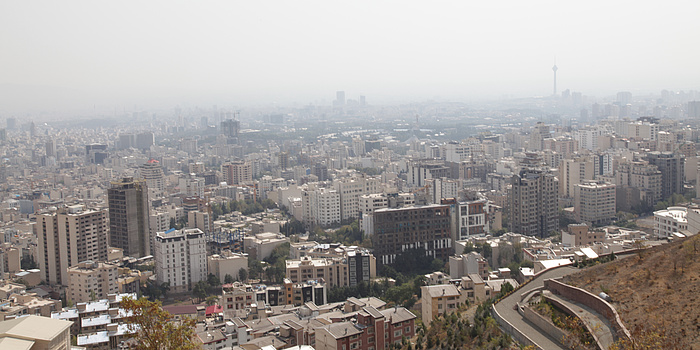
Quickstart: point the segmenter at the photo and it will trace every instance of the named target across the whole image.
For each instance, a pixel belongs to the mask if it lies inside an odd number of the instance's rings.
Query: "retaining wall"
[[[564,332],[538,313],[530,308],[528,305],[523,308],[523,317],[534,324],[540,329],[546,333],[553,338],[557,340],[561,343],[566,336]]]
[[[609,303],[595,295],[585,290],[565,284],[556,280],[550,279],[544,281],[544,288],[573,301],[580,303],[589,307],[603,316],[610,322],[616,333],[617,337],[629,340],[631,340],[631,335],[622,322],[617,312]]]
[[[588,332],[593,338],[598,349],[604,349],[599,339],[596,334],[590,326],[581,320],[579,316],[575,312],[575,311],[571,309],[566,305],[561,303],[557,300],[549,297],[550,296],[544,295],[545,299],[561,310],[565,312],[568,316],[574,317],[580,320]]]
[[[518,342],[527,346],[533,346],[539,350],[544,350],[536,344],[526,335],[516,328],[509,322],[502,317],[498,312],[492,304],[491,309],[491,313],[494,318],[501,327],[504,330],[512,336]]]

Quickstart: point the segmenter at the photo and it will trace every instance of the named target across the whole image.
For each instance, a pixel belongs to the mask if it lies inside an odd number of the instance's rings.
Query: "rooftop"
[[[23,338],[37,339],[49,341],[64,331],[70,328],[73,323],[69,321],[58,320],[46,317],[32,315],[28,316],[6,321],[0,322],[0,336],[13,336]]]
[[[425,286],[422,288],[426,288],[431,298],[446,296],[459,296],[460,294],[458,290],[454,285],[450,284],[442,284],[444,285]]]
[[[109,342],[109,336],[108,331],[100,331],[98,332],[85,334],[81,334],[77,336],[77,345],[82,346],[96,344]]]

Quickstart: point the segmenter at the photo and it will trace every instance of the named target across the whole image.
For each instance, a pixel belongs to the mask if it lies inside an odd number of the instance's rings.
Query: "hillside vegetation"
[[[681,349],[700,349],[700,234],[679,241],[647,249],[639,254],[618,259],[612,262],[597,265],[564,278],[563,282],[582,288],[596,294],[602,291],[611,296],[613,306],[618,310],[623,322],[640,344],[647,344],[648,348]]]

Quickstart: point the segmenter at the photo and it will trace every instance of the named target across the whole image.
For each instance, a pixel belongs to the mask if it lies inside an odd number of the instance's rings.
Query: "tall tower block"
[[[556,76],[558,68],[555,63],[555,65],[552,67],[553,73],[553,95],[557,95],[557,80]]]

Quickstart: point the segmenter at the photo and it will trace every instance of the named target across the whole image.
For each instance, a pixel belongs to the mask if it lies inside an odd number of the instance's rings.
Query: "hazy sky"
[[[0,5],[0,112],[28,108],[57,108],[67,105],[125,105],[157,103],[244,104],[266,102],[331,102],[336,90],[345,90],[348,99],[366,94],[368,101],[435,98],[464,99],[487,97],[551,95],[552,67],[556,55],[560,91],[566,88],[597,96],[623,90],[638,92],[700,88],[699,1],[345,1],[71,1],[3,1]]]

